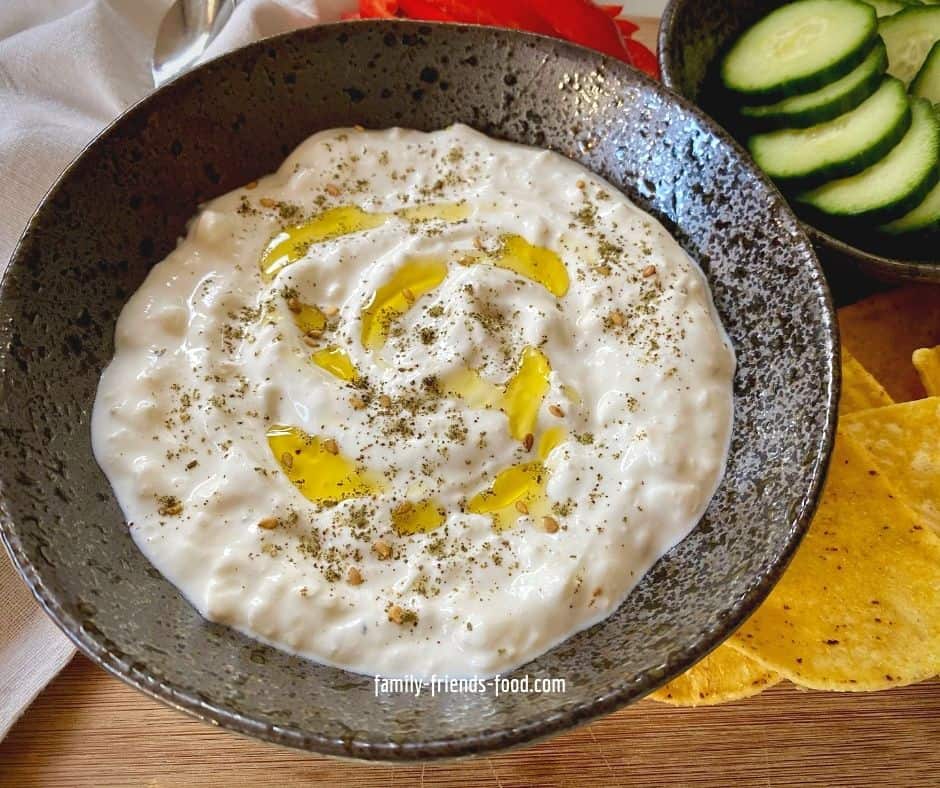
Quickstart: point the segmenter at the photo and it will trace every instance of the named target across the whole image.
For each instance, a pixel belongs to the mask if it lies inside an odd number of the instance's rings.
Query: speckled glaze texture
[[[659,59],[663,84],[697,104],[719,120],[730,115],[718,89],[716,74],[719,58],[747,28],[775,8],[790,0],[671,0],[663,14],[659,34]],[[854,243],[850,244],[831,233],[832,228],[824,228],[805,222],[805,229],[811,237],[827,270],[841,280],[851,276],[850,271],[855,267],[882,281],[915,281],[940,282],[940,232],[892,238],[875,234],[861,235],[858,227],[842,232],[843,237],[852,236]],[[726,126],[733,131],[733,122]]]
[[[814,506],[829,456],[838,390],[836,329],[829,295],[810,244],[782,199],[713,122],[631,68],[562,42],[505,31],[401,22],[364,22],[320,27],[261,42],[202,67],[149,97],[104,132],[68,170],[31,221],[1,288],[0,309],[2,528],[9,550],[45,608],[91,658],[132,685],[208,721],[284,745],[355,758],[401,760],[467,755],[523,743],[584,722],[639,698],[693,663],[727,636],[769,591],[798,542]],[[726,476],[705,517],[692,535],[658,563],[615,615],[517,671],[568,680],[566,694],[374,696],[373,680],[296,658],[202,619],[135,548],[107,482],[91,456],[89,418],[99,374],[111,357],[114,319],[151,267],[171,250],[199,203],[273,170],[294,146],[317,130],[356,123],[375,128],[403,125],[431,131],[457,121],[509,140],[555,149],[597,171],[664,222],[707,272],[719,311],[737,351],[736,419]]]

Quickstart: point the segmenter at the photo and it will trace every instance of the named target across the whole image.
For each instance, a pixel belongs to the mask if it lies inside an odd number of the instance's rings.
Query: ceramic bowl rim
[[[158,679],[115,655],[64,608],[28,559],[0,489],[0,536],[17,570],[47,614],[91,661],[146,695],[210,724],[289,748],[337,757],[380,762],[408,762],[465,757],[521,746],[579,726],[644,697],[720,645],[764,599],[781,576],[806,531],[817,504],[826,474],[835,436],[837,405],[841,380],[838,333],[833,302],[823,271],[808,239],[804,238],[813,276],[820,286],[821,323],[830,344],[826,354],[830,370],[825,429],[816,444],[818,450],[782,550],[755,585],[693,642],[678,650],[656,677],[649,671],[625,678],[604,694],[554,715],[515,726],[478,733],[396,743],[330,737],[287,726],[273,726],[199,697],[193,692]],[[261,50],[293,37],[305,37],[307,46],[353,25],[407,32],[429,27],[476,31],[538,43],[585,57],[585,53],[608,69],[630,68],[619,61],[583,47],[545,36],[484,26],[395,20],[363,20],[330,23],[264,38],[212,60],[180,76],[139,100],[104,128],[75,156],[42,198],[17,243],[0,283],[0,301],[7,297],[7,276],[22,254],[25,239],[33,233],[41,215],[85,156],[114,130],[143,113],[167,91],[196,77],[200,70],[250,49]],[[743,154],[743,150],[729,134],[691,102],[633,68],[634,76],[696,118],[709,132],[737,151],[741,163],[772,193],[776,188]],[[790,213],[796,230],[800,225],[784,201],[780,209]]]

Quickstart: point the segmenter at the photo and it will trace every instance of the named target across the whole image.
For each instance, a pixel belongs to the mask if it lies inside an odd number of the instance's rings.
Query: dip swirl
[[[731,430],[734,359],[701,272],[661,225],[600,178],[558,154],[494,140],[459,124],[441,131],[337,129],[316,134],[297,148],[276,173],[206,204],[172,255],[153,268],[116,323],[115,357],[102,376],[93,413],[93,447],[142,552],[204,616],[284,649],[352,671],[386,675],[491,675],[520,665],[611,613],[658,558],[690,532],[703,513],[722,475]]]

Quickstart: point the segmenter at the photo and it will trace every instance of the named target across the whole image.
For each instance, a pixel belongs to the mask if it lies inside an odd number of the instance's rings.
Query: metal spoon
[[[238,0],[176,0],[162,21],[157,37],[151,65],[154,83],[157,87],[179,74],[200,57],[228,20]]]

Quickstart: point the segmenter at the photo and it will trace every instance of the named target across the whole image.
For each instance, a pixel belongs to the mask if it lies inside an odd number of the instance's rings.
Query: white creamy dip
[[[207,203],[173,253],[152,270],[117,322],[114,359],[102,375],[93,414],[93,447],[142,552],[206,617],[315,660],[360,672],[387,675],[488,675],[516,667],[611,613],[654,562],[695,527],[723,473],[732,419],[733,356],[700,271],[662,226],[598,176],[555,153],[500,142],[459,124],[441,131],[339,129],[316,134],[297,148],[275,174]]]

